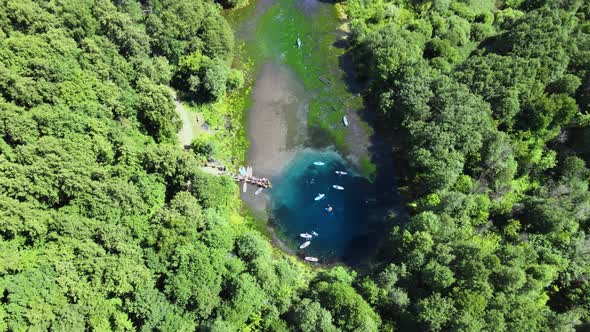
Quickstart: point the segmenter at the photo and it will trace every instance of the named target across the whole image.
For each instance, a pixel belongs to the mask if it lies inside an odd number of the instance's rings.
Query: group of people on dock
[[[233,178],[235,181],[244,182],[255,185],[262,188],[271,188],[272,186],[270,180],[266,178],[258,178],[252,175],[252,167],[240,167],[238,174],[230,173],[224,165],[217,161],[210,161],[206,163],[206,167],[218,170],[220,175],[227,175]]]
[[[270,181],[266,178],[257,178],[252,176],[242,175],[234,175],[234,178],[238,181],[245,182],[264,188],[271,188],[272,186]]]
[[[260,187],[266,188],[270,188],[271,186],[271,181],[266,178],[252,178],[254,184]]]

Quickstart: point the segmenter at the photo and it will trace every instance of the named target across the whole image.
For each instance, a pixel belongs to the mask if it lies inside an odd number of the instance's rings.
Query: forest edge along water
[[[263,195],[255,195],[255,189],[242,193],[242,198],[257,218],[270,221],[266,224],[275,243],[288,252],[303,257],[318,257],[321,263],[344,262],[355,266],[367,259],[384,238],[389,222],[387,216],[395,215],[400,206],[389,152],[380,148],[377,136],[365,114],[363,102],[346,54],[346,34],[337,15],[335,5],[315,0],[296,1],[278,0],[261,0],[244,8],[228,13],[228,19],[232,22],[240,50],[236,66],[248,70],[253,86],[251,95],[252,105],[247,113],[246,124],[250,145],[247,155],[247,162],[258,176],[271,178],[274,188]],[[303,242],[299,235],[312,232],[317,234],[305,248],[299,249]],[[314,203],[314,197],[323,192],[326,198]],[[323,160],[323,166],[313,165],[314,160]],[[344,126],[342,118],[346,116],[349,126]]]

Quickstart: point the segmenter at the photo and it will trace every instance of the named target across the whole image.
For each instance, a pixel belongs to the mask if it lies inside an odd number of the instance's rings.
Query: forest
[[[238,45],[222,11],[247,4],[245,0],[0,0],[0,331],[425,331],[572,331],[590,328],[590,147],[590,5],[582,0],[348,0],[340,3],[348,16],[352,59],[368,88],[362,93],[380,120],[404,173],[404,191],[409,212],[409,220],[398,220],[370,270],[357,271],[343,266],[312,268],[272,245],[243,214],[237,185],[230,178],[210,176],[199,169],[210,151],[197,142],[187,152],[177,147],[180,119],[175,110],[175,94],[203,105],[212,105],[244,84],[244,73],[231,66]]]
[[[230,68],[235,45],[233,33],[222,15],[222,7],[209,1],[179,0],[134,1],[21,0],[0,2],[0,331],[198,331],[289,331],[289,326],[306,331],[338,331],[338,326],[364,330],[377,330],[379,318],[352,286],[354,275],[341,268],[315,273],[294,258],[280,253],[240,215],[238,188],[229,178],[206,175],[199,170],[202,148],[183,152],[177,145],[178,119],[171,90],[202,103],[211,103],[241,83],[241,73]]]
[[[401,330],[516,331],[570,331],[590,327],[590,204],[588,158],[590,135],[590,5],[583,1],[520,0],[492,1],[479,0],[457,1],[375,1],[349,0],[348,5],[355,63],[369,84],[366,95],[396,143],[394,148],[404,169],[411,217],[394,228],[387,248],[382,251],[380,266],[358,283],[357,289],[379,314],[385,327]]]

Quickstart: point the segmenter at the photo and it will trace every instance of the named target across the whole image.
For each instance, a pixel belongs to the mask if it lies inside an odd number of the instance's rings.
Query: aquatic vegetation
[[[274,2],[254,23],[254,29],[247,24],[248,18],[254,14],[254,5],[226,14],[235,28],[244,25],[248,26],[247,32],[254,35],[244,35],[244,45],[239,53],[240,60],[235,64],[240,68],[245,60],[250,65],[248,70],[250,78],[255,78],[262,63],[272,61],[287,65],[303,83],[308,97],[308,124],[312,129],[312,140],[315,145],[325,147],[333,144],[341,152],[346,154],[351,150],[347,138],[347,129],[342,126],[341,120],[347,110],[354,112],[364,108],[361,96],[352,93],[347,85],[340,61],[346,50],[339,42],[345,35],[336,30],[340,23],[333,5],[315,3],[313,10],[304,8],[297,1],[280,0]],[[364,122],[359,127],[363,130],[371,130]],[[319,78],[324,77],[331,83],[325,84]],[[301,42],[301,47],[296,46],[298,38]],[[367,154],[365,159],[370,160]]]

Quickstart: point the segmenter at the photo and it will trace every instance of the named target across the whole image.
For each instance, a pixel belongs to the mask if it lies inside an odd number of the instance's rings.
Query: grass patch
[[[251,91],[251,84],[249,86],[225,95],[218,102],[211,104],[204,104],[188,103],[187,108],[193,112],[200,113],[208,127],[207,132],[217,147],[215,155],[215,158],[231,169],[236,168],[240,165],[244,165],[246,161],[246,155],[249,144],[246,131],[246,111],[251,105],[250,93]]]

